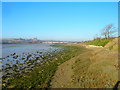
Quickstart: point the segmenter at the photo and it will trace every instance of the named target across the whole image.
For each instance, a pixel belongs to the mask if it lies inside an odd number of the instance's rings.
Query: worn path
[[[59,66],[57,71],[56,72],[56,73],[52,82],[52,88],[62,88],[62,87],[66,88],[70,88],[71,86],[71,77],[73,74],[72,66],[75,61],[78,57],[75,57],[67,61]]]

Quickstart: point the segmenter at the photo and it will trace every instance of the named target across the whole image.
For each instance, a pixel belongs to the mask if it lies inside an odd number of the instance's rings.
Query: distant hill
[[[51,40],[38,40],[37,38],[31,39],[25,39],[19,38],[21,39],[2,39],[2,44],[21,44],[32,43],[30,44],[37,43],[75,43],[73,42],[68,41],[70,42],[67,41],[63,41]]]

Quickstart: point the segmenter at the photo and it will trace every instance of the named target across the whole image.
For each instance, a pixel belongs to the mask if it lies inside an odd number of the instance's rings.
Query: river
[[[21,59],[24,58],[25,58],[29,55],[33,55],[30,57],[35,57],[36,56],[37,58],[37,55],[41,55],[36,52],[41,52],[42,54],[42,55],[46,52],[51,52],[55,50],[56,48],[57,50],[60,48],[53,47],[49,45],[53,45],[51,44],[3,44],[2,47],[2,58],[4,58],[0,61],[2,61],[2,66],[6,66],[6,64],[8,64],[12,66],[12,65],[16,63],[16,59],[17,60],[19,60],[17,62],[22,63],[25,61]],[[14,57],[18,56],[17,57],[17,58]]]

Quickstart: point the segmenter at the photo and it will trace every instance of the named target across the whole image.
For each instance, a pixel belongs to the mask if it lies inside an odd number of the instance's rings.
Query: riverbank
[[[90,47],[86,45],[76,44],[78,45],[73,45],[79,48],[82,46],[87,47],[84,49],[84,53],[82,50],[82,54],[80,51],[79,54],[59,66],[57,71],[56,72],[53,80],[52,81],[52,87],[55,88],[113,88],[117,82],[118,80],[118,73],[119,69],[118,62],[118,52],[116,48],[116,46],[112,49],[105,47],[106,48],[94,46]],[[117,46],[117,43],[116,44]]]
[[[45,57],[44,61],[45,60],[47,59],[48,61],[42,65],[39,63],[33,68],[28,72],[24,72],[21,74],[16,76],[16,75],[10,80],[7,81],[7,83],[3,83],[3,88],[110,88],[114,87],[114,86],[118,80],[118,69],[119,71],[118,62],[118,53],[116,50],[107,48],[99,47],[101,48],[95,47],[86,47],[86,45],[78,44],[67,44],[65,45],[54,45],[54,47],[61,47],[62,49],[63,50],[57,53],[52,53],[52,57],[49,57],[49,60],[48,59],[48,57]]]

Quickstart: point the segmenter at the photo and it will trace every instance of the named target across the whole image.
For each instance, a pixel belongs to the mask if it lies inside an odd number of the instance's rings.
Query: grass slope
[[[117,50],[111,50],[104,48],[89,48],[85,49],[81,52],[77,52],[79,53],[74,57],[68,61],[59,66],[59,67],[56,73],[54,78],[52,87],[59,88],[113,88],[116,83],[117,83],[118,79],[118,72],[119,68],[118,63],[118,54]],[[67,75],[68,71],[73,72],[72,74],[70,73],[71,74],[71,78],[68,78],[69,77],[69,75]],[[76,47],[80,48],[82,47],[78,44],[77,43]],[[69,79],[71,81],[67,82],[68,80]],[[67,83],[65,83],[66,81]]]
[[[79,59],[76,59],[76,61],[73,65],[73,69],[74,73],[73,78],[72,76],[73,87],[82,88],[113,88],[116,83],[118,80],[118,68],[117,63],[118,57],[116,52],[111,52],[104,50],[100,50],[102,49],[98,50],[94,49],[95,50],[91,51],[85,53],[81,55],[80,55]]]
[[[103,46],[103,47],[108,43],[113,40],[105,39],[107,40],[101,39],[96,39],[92,41],[88,41],[87,44],[99,46]]]

